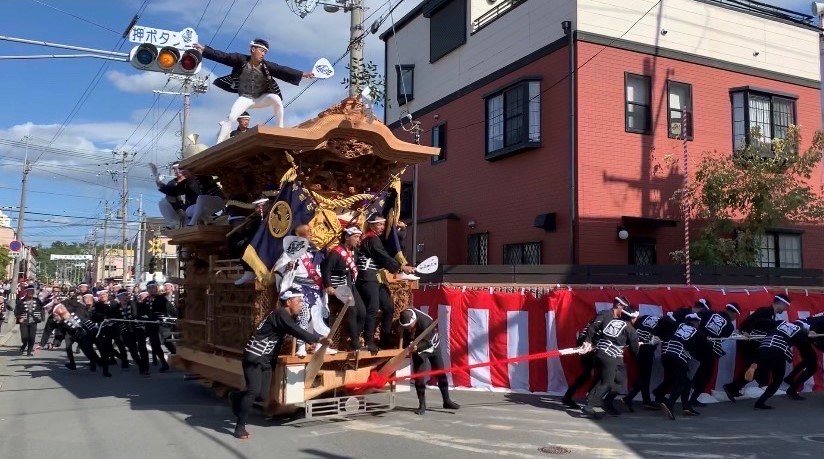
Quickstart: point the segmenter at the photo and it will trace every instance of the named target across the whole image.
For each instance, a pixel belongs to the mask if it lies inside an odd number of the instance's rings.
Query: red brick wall
[[[414,113],[415,118],[423,124],[422,144],[431,145],[431,127],[442,122],[447,122],[447,160],[437,165],[424,164],[419,167],[419,220],[454,212],[459,217],[462,241],[459,252],[451,250],[443,264],[465,264],[467,259],[468,221],[475,220],[478,226],[471,232],[489,232],[489,264],[502,264],[502,244],[541,241],[544,264],[569,262],[569,214],[568,84],[562,81],[567,72],[568,53],[562,49],[430,113]],[[542,148],[522,153],[493,162],[485,161],[485,105],[483,96],[526,76],[541,76],[542,101]],[[532,226],[536,215],[550,212],[557,213],[557,232],[548,232]],[[433,238],[446,236],[428,233],[421,228],[418,241],[435,247]],[[411,136],[397,128],[394,133],[403,140],[411,141]],[[546,89],[557,82],[553,89]]]
[[[730,152],[732,145],[731,87],[754,86],[798,95],[797,119],[807,140],[820,125],[821,111],[818,90],[739,73],[581,42],[578,50],[578,116],[578,264],[626,264],[628,257],[628,242],[619,240],[615,233],[623,215],[679,220],[678,227],[651,228],[628,228],[633,236],[656,237],[658,264],[671,263],[669,253],[683,247],[684,236],[679,205],[670,199],[682,183],[682,141],[667,137],[666,80],[670,79],[692,85],[694,120],[694,140],[688,143],[692,176],[706,151]],[[412,112],[423,125],[422,144],[431,145],[431,127],[440,123],[447,122],[447,160],[440,164],[419,166],[419,220],[454,212],[460,219],[446,224],[427,224],[420,229],[418,243],[425,243],[426,255],[438,254],[443,264],[465,264],[467,259],[467,237],[470,232],[489,232],[489,264],[503,263],[503,244],[542,241],[543,264],[570,263],[569,198],[567,49],[562,49],[429,113]],[[484,95],[526,76],[542,76],[542,148],[491,162],[485,160]],[[652,76],[652,135],[627,133],[624,129],[624,72]],[[802,246],[804,268],[824,268],[824,228],[804,227]],[[536,214],[556,212],[557,232],[547,232],[532,226]],[[814,188],[821,185],[822,169],[814,173]],[[396,136],[411,142],[410,134],[396,128]],[[472,231],[466,225],[472,219],[478,224]],[[407,235],[407,246],[411,245],[412,235]]]
[[[581,221],[579,236],[579,262],[583,264],[608,263],[627,263],[627,242],[616,238],[616,229],[622,215],[682,220],[678,205],[670,199],[683,182],[682,141],[668,138],[666,80],[670,79],[692,85],[695,140],[688,142],[690,175],[694,176],[703,155],[709,152],[729,153],[732,148],[732,117],[729,90],[736,87],[753,86],[797,95],[797,120],[808,142],[814,130],[820,128],[821,112],[819,90],[705,66],[586,43],[578,42],[578,55],[578,97],[579,213]],[[652,76],[652,135],[645,135],[625,132],[624,109],[624,72]],[[657,237],[658,263],[670,263],[669,252],[683,247],[683,225],[676,228],[663,228],[652,232],[629,229],[632,234]],[[821,257],[808,256],[814,248],[820,253],[822,232],[809,228],[803,236],[804,267],[824,267]],[[821,167],[812,177],[814,189],[821,185]],[[597,57],[585,64],[597,52]]]

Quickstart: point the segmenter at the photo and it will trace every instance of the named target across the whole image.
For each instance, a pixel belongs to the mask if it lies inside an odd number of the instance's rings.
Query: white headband
[[[706,299],[702,298],[701,298],[697,301],[700,303],[704,306],[705,309],[710,309],[709,305],[707,303]]]
[[[685,318],[687,320],[700,320],[700,318],[697,314],[693,313],[689,313],[691,314],[687,314]]]
[[[405,327],[411,325],[417,318],[417,316],[414,310],[413,309],[409,309],[409,310],[411,313],[411,318],[409,322],[407,323],[403,323],[399,318],[400,325]]]
[[[728,309],[733,310],[735,313],[740,315],[740,310],[734,305],[730,303],[729,303],[724,306]]]
[[[254,47],[258,47],[263,49],[267,51],[268,53],[268,48],[265,46],[256,42],[252,41],[251,43],[250,41],[250,46]]]
[[[291,289],[287,289],[289,290],[285,290],[280,296],[280,299],[285,301],[286,300],[293,298],[302,298],[304,297],[303,293],[301,293]]]
[[[362,231],[356,227],[352,226],[345,229],[344,228],[344,232],[349,236],[356,235],[361,235]]]
[[[780,296],[776,295],[774,298],[776,299],[774,300],[779,300],[784,303],[788,306],[791,306],[790,302],[787,300]]]
[[[627,300],[624,299],[620,297],[615,297],[616,302],[617,301],[622,305],[626,307],[630,305]]]
[[[628,311],[624,309],[623,311],[622,309],[622,314],[627,316],[631,318],[635,318],[639,316],[640,314],[640,312],[639,311],[631,312]]]

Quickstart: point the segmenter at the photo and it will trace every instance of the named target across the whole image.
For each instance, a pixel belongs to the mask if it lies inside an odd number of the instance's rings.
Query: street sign
[[[60,255],[52,254],[49,259],[53,261],[56,260],[65,260],[82,261],[86,260],[89,261],[93,259],[92,255]]]
[[[18,253],[22,250],[23,246],[22,242],[21,242],[17,240],[13,240],[9,242],[8,247],[10,252],[14,254]]]
[[[136,25],[129,31],[129,42],[145,44],[146,43],[154,45],[158,47],[174,47],[183,50],[192,48],[195,43],[198,43],[198,36],[196,32],[193,28],[188,27],[179,32]]]

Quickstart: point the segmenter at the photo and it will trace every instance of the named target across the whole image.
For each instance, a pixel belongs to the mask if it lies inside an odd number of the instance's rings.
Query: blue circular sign
[[[23,246],[23,245],[20,241],[14,240],[9,243],[9,250],[12,252],[18,252],[22,250]]]

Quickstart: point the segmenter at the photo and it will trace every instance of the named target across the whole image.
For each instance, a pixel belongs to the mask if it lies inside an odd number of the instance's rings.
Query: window
[[[437,164],[443,162],[446,158],[446,123],[442,123],[432,128],[432,140],[431,147],[437,147],[441,149],[440,154],[436,157],[432,157],[432,164]]]
[[[657,264],[656,240],[652,238],[646,238],[635,237],[630,238],[628,246],[629,250],[629,259],[628,261],[630,265],[653,265]]]
[[[402,106],[413,99],[414,77],[414,65],[396,65],[397,79],[397,103]]]
[[[541,98],[540,81],[532,80],[524,80],[486,97],[486,159],[493,159],[527,149],[539,147],[541,138]]]
[[[650,132],[650,109],[651,91],[650,77],[626,73],[625,76],[625,96],[626,100],[625,113],[625,131],[629,132],[647,134]]]
[[[764,267],[787,268],[802,268],[801,253],[801,235],[796,233],[774,232],[768,232],[761,236],[761,241],[759,251],[759,266]]]
[[[430,64],[435,62],[466,42],[467,24],[466,0],[429,0],[423,7],[423,16],[429,18],[430,34]]]
[[[413,217],[412,212],[414,199],[413,184],[408,182],[407,182],[401,184],[400,197],[400,213],[399,218],[402,220],[410,219]]]
[[[694,116],[692,108],[692,100],[691,85],[672,81],[667,81],[669,111],[668,114],[669,138],[683,138],[684,130],[683,122],[685,115],[688,115],[686,127],[686,136],[688,140],[692,140],[693,136]]]
[[[473,265],[488,265],[488,237],[489,233],[475,233],[469,235],[468,242],[468,264]]]
[[[771,155],[770,145],[773,139],[780,139],[784,138],[790,125],[796,124],[795,120],[796,104],[795,96],[780,96],[749,88],[731,91],[733,119],[733,147],[736,152],[748,145],[763,145],[762,155]],[[757,129],[761,139],[751,139],[751,131]]]
[[[531,242],[529,243],[505,244],[503,248],[503,257],[505,265],[536,265],[541,264],[541,242]]]

